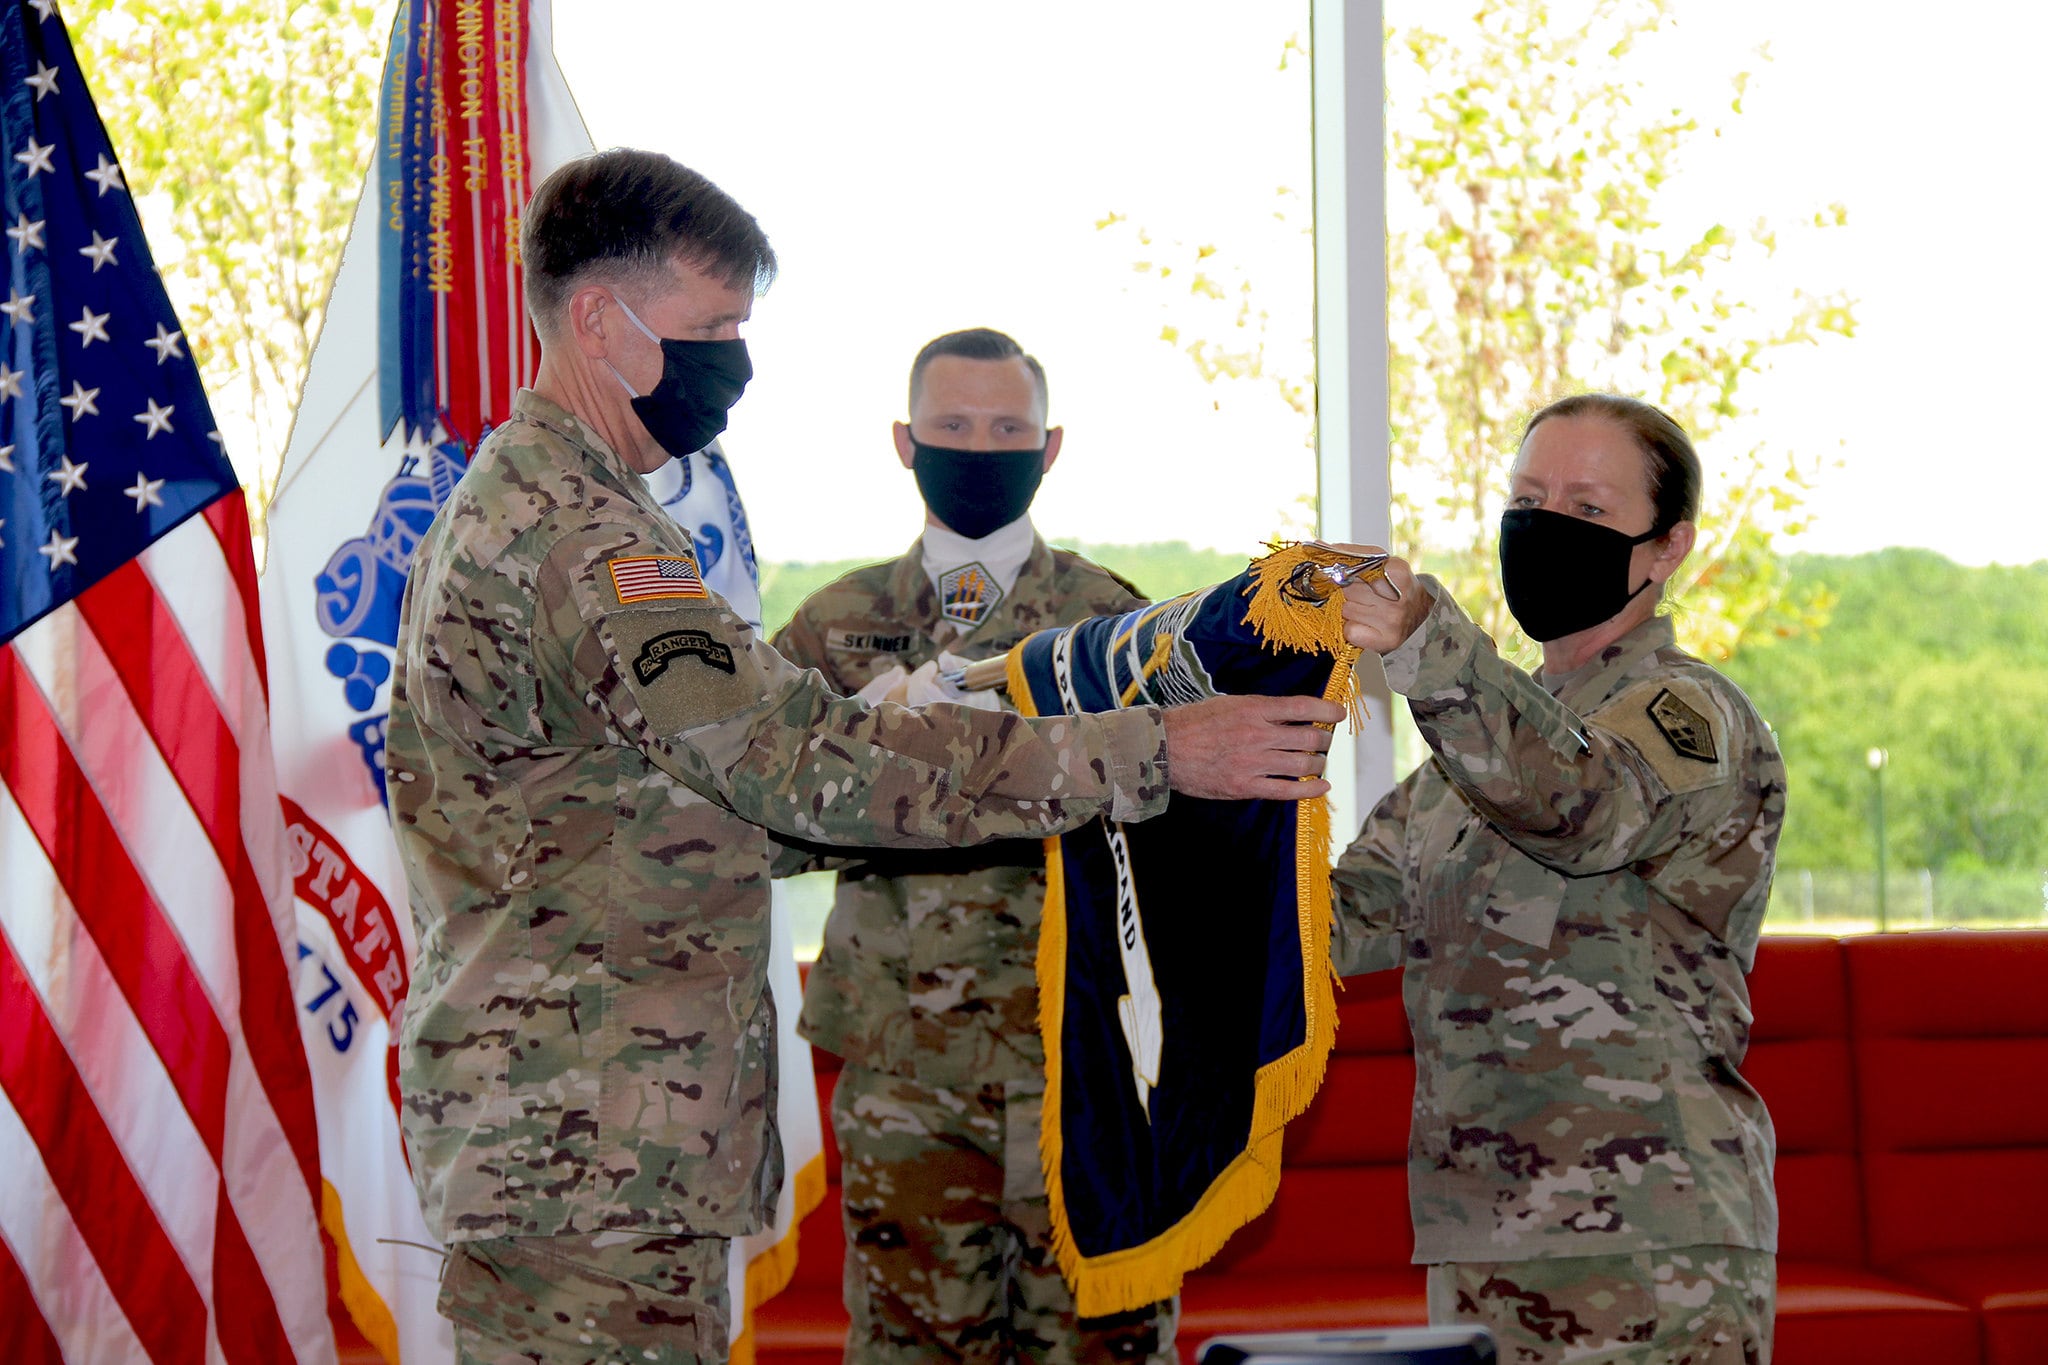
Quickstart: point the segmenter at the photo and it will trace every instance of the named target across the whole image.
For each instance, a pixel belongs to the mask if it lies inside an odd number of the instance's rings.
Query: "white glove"
[[[970,692],[948,684],[939,675],[945,672],[953,672],[965,667],[971,661],[942,651],[936,659],[925,664],[909,675],[905,691],[905,704],[914,706],[938,702],[954,703],[994,712],[1003,709],[1000,695],[994,690]]]
[[[904,686],[910,676],[902,665],[898,664],[878,675],[856,692],[855,696],[871,706],[885,702],[905,704]]]

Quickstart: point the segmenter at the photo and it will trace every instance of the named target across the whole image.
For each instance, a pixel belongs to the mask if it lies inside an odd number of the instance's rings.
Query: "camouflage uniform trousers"
[[[473,1241],[452,1245],[440,1288],[439,1311],[454,1323],[458,1365],[696,1365],[727,1360],[730,1314],[727,1280],[728,1239],[612,1232]]]
[[[845,1358],[849,1365],[912,1361],[993,1362],[1020,1360],[1066,1365],[1088,1362],[1174,1362],[1175,1300],[1108,1317],[1081,1320],[1052,1250],[1050,1212],[1038,1156],[1043,1081],[996,1083],[972,1089],[936,1089],[897,1075],[847,1065],[833,1091],[832,1124],[842,1155],[843,1215],[847,1242],[843,1295],[852,1321]]]
[[[1427,1284],[1430,1322],[1484,1325],[1494,1333],[1501,1365],[1550,1365],[1554,1362],[1596,1362],[1600,1365],[1769,1365],[1775,1309],[1776,1258],[1769,1252],[1721,1246],[1653,1250],[1629,1255],[1554,1258],[1498,1263],[1459,1263],[1430,1265]]]

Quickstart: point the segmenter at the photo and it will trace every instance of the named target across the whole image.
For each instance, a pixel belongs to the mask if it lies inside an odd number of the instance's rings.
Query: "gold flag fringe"
[[[1326,691],[1325,698],[1345,705],[1354,734],[1369,716],[1354,668],[1361,651],[1344,637],[1341,590],[1309,572],[1317,568],[1356,566],[1362,557],[1318,542],[1275,542],[1268,554],[1249,565],[1252,582],[1245,592],[1249,599],[1245,618],[1263,642],[1276,648],[1329,655],[1334,659],[1333,681],[1341,674],[1345,685],[1341,693]],[[1371,582],[1385,575],[1375,567],[1357,576],[1355,582]]]
[[[1039,1023],[1047,1061],[1039,1150],[1049,1196],[1054,1252],[1083,1317],[1128,1311],[1178,1294],[1184,1275],[1216,1255],[1233,1234],[1268,1209],[1280,1185],[1283,1126],[1308,1108],[1324,1079],[1336,1032],[1335,984],[1328,953],[1332,919],[1330,881],[1331,813],[1325,796],[1298,803],[1295,868],[1305,1024],[1302,1044],[1258,1070],[1247,1148],[1229,1164],[1190,1213],[1142,1245],[1090,1257],[1077,1246],[1067,1214],[1063,1178],[1061,1075],[1067,927],[1060,839],[1046,839],[1047,885],[1037,956]],[[1355,730],[1365,713],[1354,666],[1360,652],[1344,639],[1339,591],[1303,592],[1303,567],[1357,563],[1357,558],[1315,543],[1282,544],[1253,565],[1246,621],[1269,646],[1330,655],[1334,663],[1323,697],[1346,705]],[[1019,648],[1010,652],[1009,698],[1023,716],[1037,715]]]

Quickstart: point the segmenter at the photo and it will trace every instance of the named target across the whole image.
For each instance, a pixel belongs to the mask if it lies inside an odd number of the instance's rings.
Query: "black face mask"
[[[1636,538],[1594,522],[1548,510],[1517,508],[1502,513],[1499,555],[1506,605],[1527,636],[1544,643],[1573,634],[1609,620],[1651,584],[1649,578],[1631,590],[1627,581],[1632,548],[1664,533],[1655,529]]]
[[[728,410],[737,402],[753,374],[745,340],[699,341],[660,338],[621,301],[620,306],[629,320],[663,349],[664,371],[650,394],[633,396],[631,406],[654,440],[671,455],[682,459],[706,446],[727,427]],[[631,394],[633,388],[618,376]]]
[[[1043,478],[1045,446],[1030,450],[966,451],[928,445],[914,439],[913,473],[926,506],[946,527],[969,539],[978,540],[1025,515]]]

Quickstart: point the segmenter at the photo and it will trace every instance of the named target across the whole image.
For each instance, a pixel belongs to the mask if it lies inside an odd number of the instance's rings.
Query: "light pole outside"
[[[1874,786],[1874,820],[1876,852],[1876,930],[1881,933],[1886,932],[1888,927],[1886,875],[1886,845],[1882,772],[1888,764],[1888,751],[1882,747],[1871,747],[1866,753],[1866,762],[1873,776]]]

